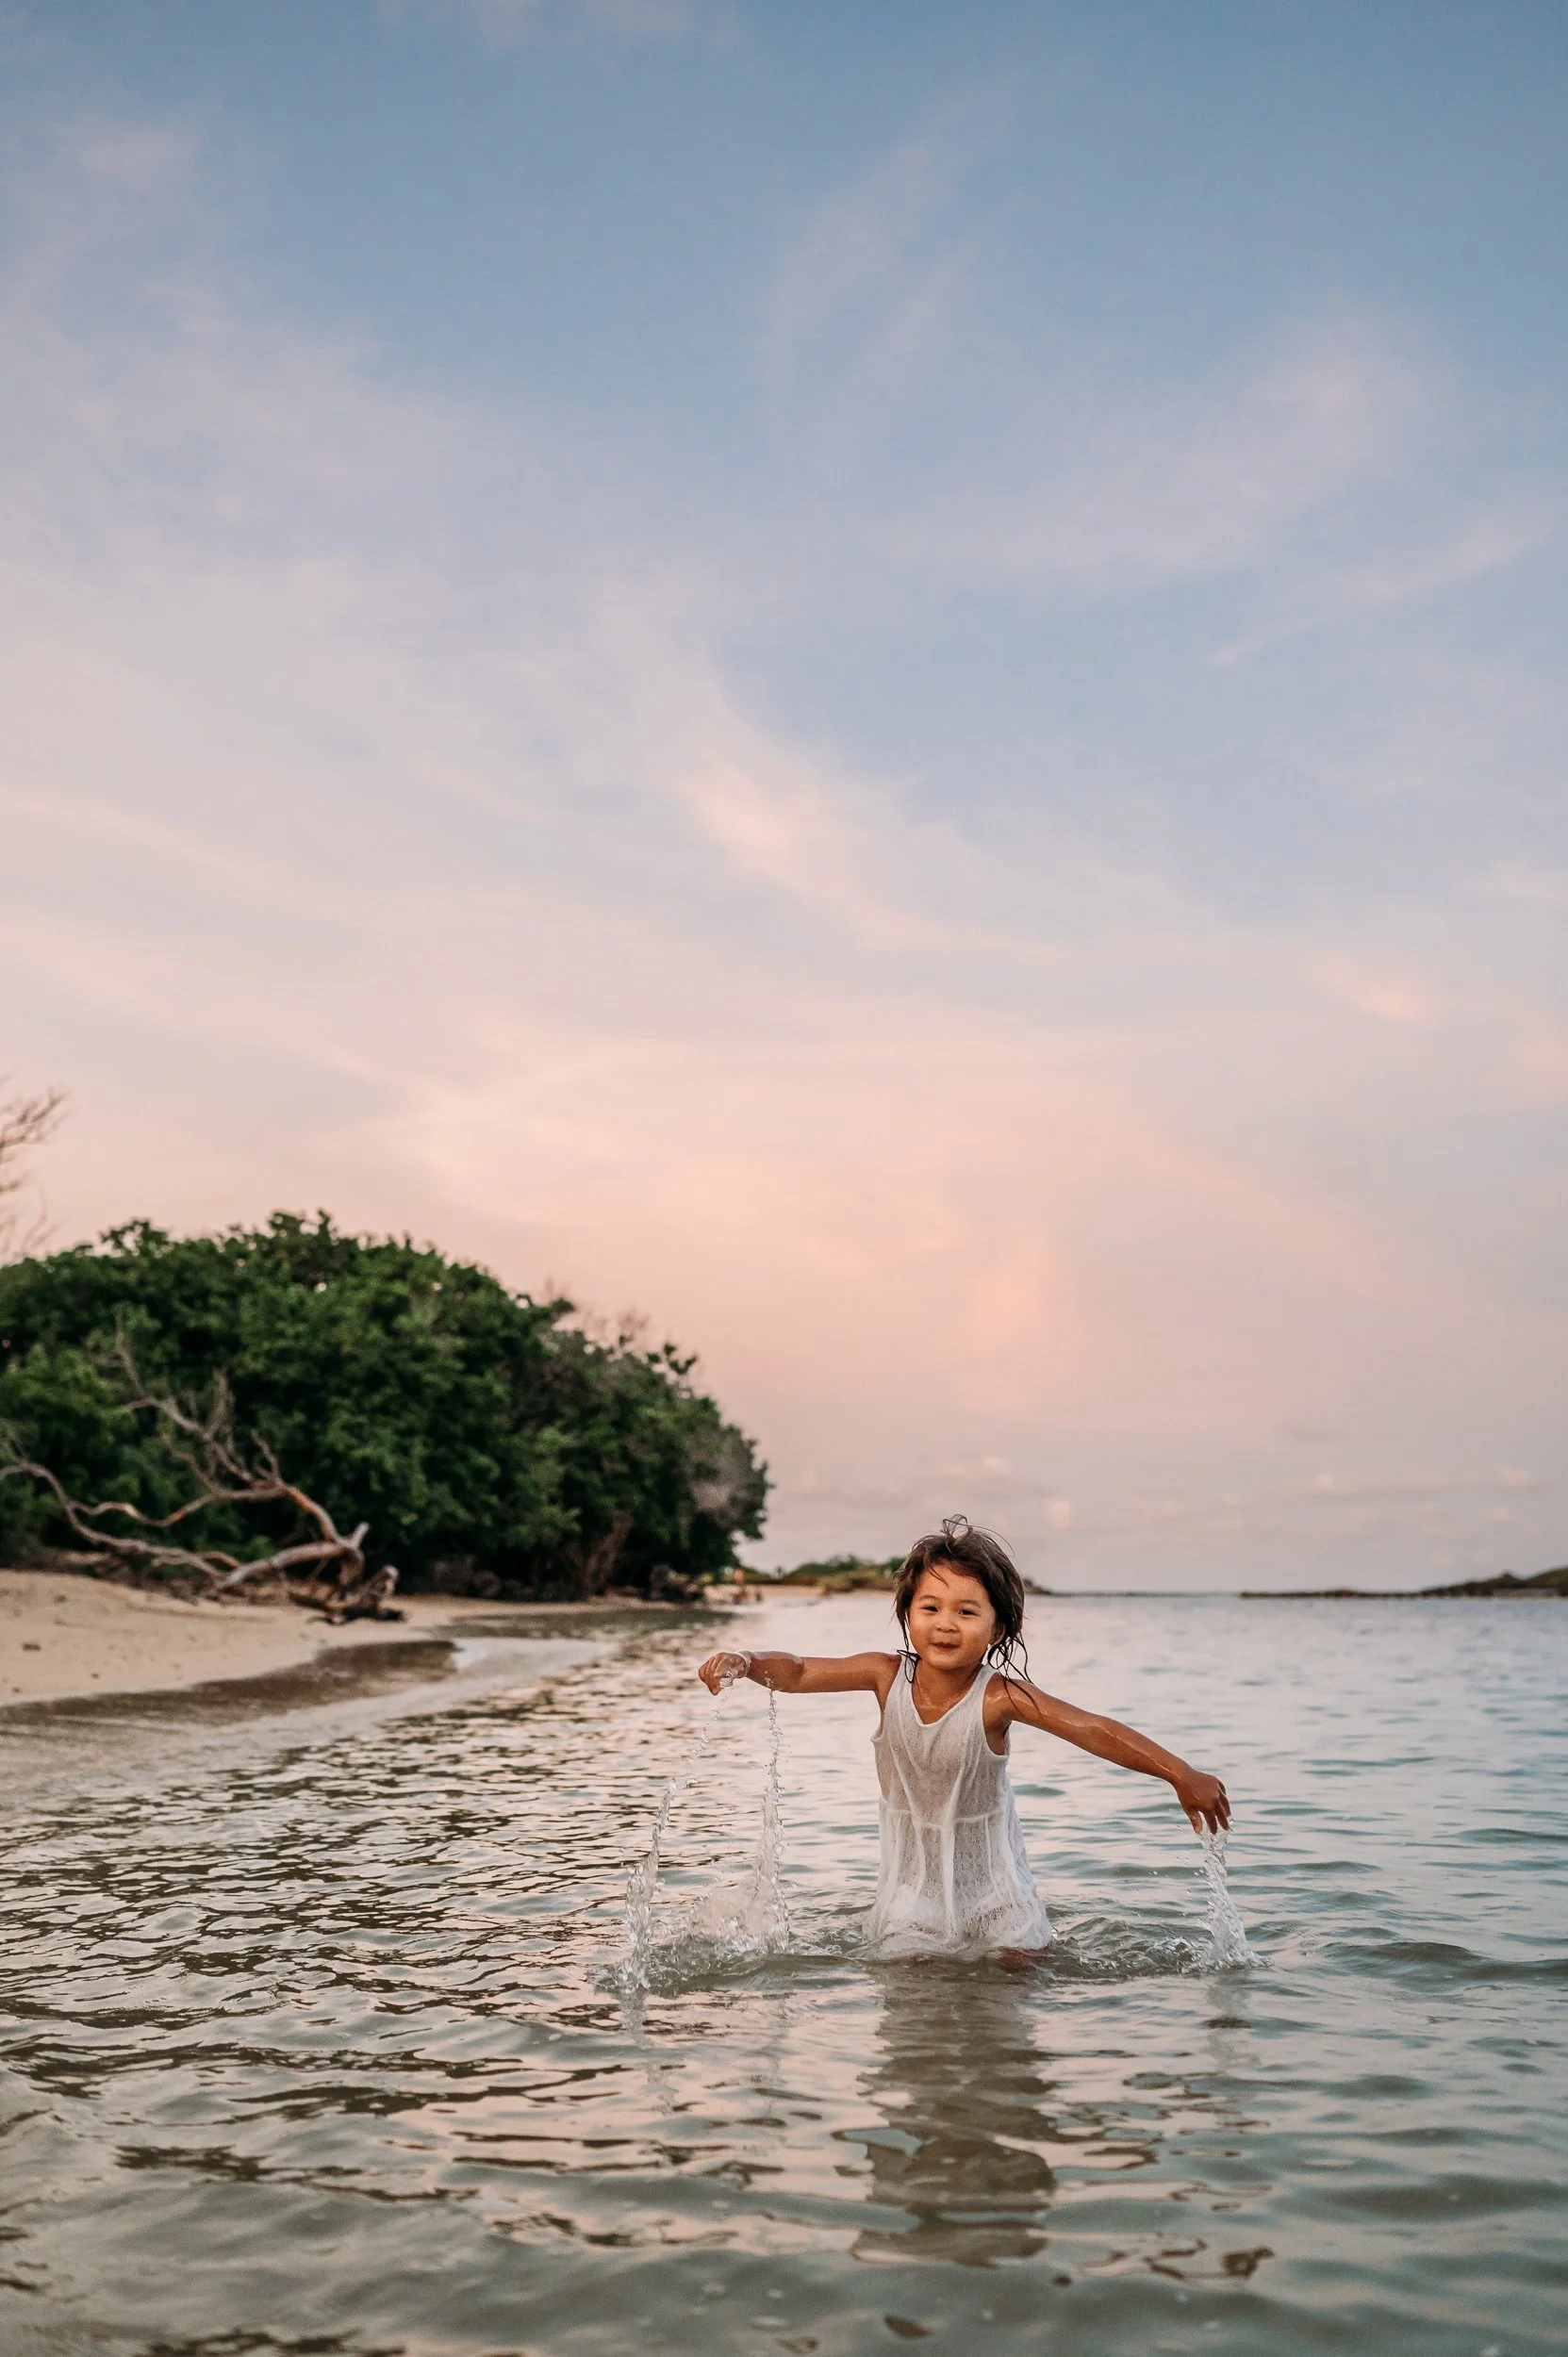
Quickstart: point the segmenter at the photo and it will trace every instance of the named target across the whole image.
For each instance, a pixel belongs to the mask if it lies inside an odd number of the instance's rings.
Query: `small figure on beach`
[[[874,1692],[883,1716],[873,1741],[881,1786],[879,1885],[867,1935],[887,1952],[1040,1953],[1053,1937],[1028,1864],[1007,1767],[1010,1728],[1035,1727],[1114,1763],[1167,1781],[1196,1831],[1218,1835],[1230,1823],[1225,1785],[1127,1725],[1048,1695],[1031,1682],[1020,1648],[1026,1589],[1002,1541],[953,1515],[912,1547],[900,1570],[893,1607],[905,1641],[903,1652],[870,1651],[843,1657],[803,1657],[789,1653],[719,1650],[697,1673],[714,1693],[741,1676],[782,1693]]]

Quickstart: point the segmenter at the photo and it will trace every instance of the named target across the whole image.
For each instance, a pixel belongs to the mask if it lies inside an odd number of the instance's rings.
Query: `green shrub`
[[[145,1413],[129,1412],[112,1355],[122,1335],[148,1389],[199,1399],[222,1371],[232,1386],[238,1431],[262,1435],[293,1482],[326,1506],[343,1529],[366,1520],[372,1561],[396,1560],[409,1587],[451,1583],[456,1566],[481,1592],[585,1593],[613,1582],[646,1590],[656,1572],[699,1578],[734,1562],[735,1540],[760,1534],[767,1480],[751,1443],[688,1379],[693,1363],[674,1351],[596,1342],[565,1324],[573,1305],[512,1294],[486,1271],[404,1242],[341,1235],[329,1220],[275,1213],[262,1229],[180,1240],[136,1222],[89,1245],[0,1268],[0,1421],[20,1451],[50,1466],[77,1499],[123,1498],[160,1513],[192,1493],[192,1485]],[[0,1549],[61,1540],[58,1515],[30,1483],[0,1483]],[[202,1541],[257,1556],[287,1533],[219,1508],[203,1516]]]

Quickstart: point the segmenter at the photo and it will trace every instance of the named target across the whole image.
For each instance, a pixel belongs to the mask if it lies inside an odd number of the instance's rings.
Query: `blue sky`
[[[64,4],[0,15],[4,85],[0,824],[6,832],[0,1070],[72,1089],[72,1118],[41,1174],[62,1238],[139,1211],[185,1227],[324,1201],[352,1225],[409,1229],[690,1342],[779,1478],[764,1560],[848,1544],[890,1551],[951,1505],[995,1520],[1061,1585],[1406,1580],[1560,1559],[1568,1047],[1563,635],[1565,19],[1549,6],[793,7],[650,0]]]

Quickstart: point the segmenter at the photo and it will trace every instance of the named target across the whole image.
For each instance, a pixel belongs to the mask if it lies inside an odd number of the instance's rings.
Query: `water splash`
[[[628,1869],[624,1916],[627,1949],[617,1976],[625,1989],[634,1992],[649,1989],[652,1946],[652,1906],[660,1868],[662,1843],[675,1801],[686,1790],[706,1755],[734,1680],[723,1679],[702,1729],[687,1755],[667,1781],[645,1854]]]
[[[1099,1983],[1206,1975],[1213,1970],[1213,1953],[1206,1942],[1118,1915],[1105,1916],[1086,1915],[1057,1924],[1056,1933],[1042,1965],[1053,1979]]]
[[[783,1842],[780,1788],[782,1736],[776,1690],[768,1688],[768,1750],[758,1842],[746,1901],[741,1910],[715,1929],[738,1932],[748,1952],[771,1954],[789,1946],[790,1929],[787,1904],[782,1879]]]
[[[627,1949],[614,1977],[624,1994],[636,1998],[656,1986],[668,1986],[782,1952],[790,1944],[790,1923],[782,1877],[783,1844],[780,1775],[782,1739],[776,1691],[768,1689],[768,1743],[759,1834],[751,1868],[737,1904],[734,1886],[723,1886],[674,1911],[664,1937],[655,1938],[653,1917],[663,1842],[674,1804],[692,1783],[708,1751],[732,1679],[725,1679],[699,1739],[666,1785],[646,1853],[629,1868],[624,1915]]]
[[[1226,1864],[1227,1832],[1211,1833],[1206,1827],[1198,1833],[1203,1854],[1201,1873],[1205,1886],[1207,1920],[1216,1960],[1223,1967],[1240,1966],[1253,1961],[1243,1920],[1229,1889]]]

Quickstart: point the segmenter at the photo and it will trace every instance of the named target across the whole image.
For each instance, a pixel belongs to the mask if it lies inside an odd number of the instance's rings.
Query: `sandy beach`
[[[182,1689],[215,1680],[251,1678],[309,1663],[328,1653],[358,1646],[428,1640],[437,1630],[448,1636],[466,1620],[494,1619],[496,1607],[477,1600],[421,1595],[402,1600],[406,1618],[401,1623],[359,1621],[337,1629],[296,1607],[184,1602],[70,1574],[0,1571],[0,1707],[61,1699]]]

